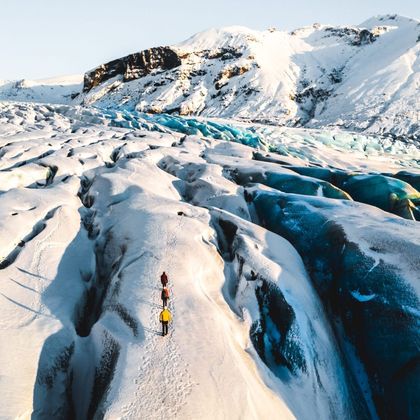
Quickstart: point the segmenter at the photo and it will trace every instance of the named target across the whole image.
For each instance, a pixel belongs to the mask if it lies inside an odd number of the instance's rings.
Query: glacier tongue
[[[0,405],[0,418],[101,418],[334,418],[355,419],[417,414],[419,274],[418,195],[418,149],[414,143],[388,143],[383,137],[264,125],[210,118],[191,118],[63,105],[0,103],[0,314],[0,391],[7,403]],[[169,275],[173,319],[168,337],[161,337],[158,316],[161,309],[159,276],[164,269]],[[384,206],[391,197],[411,209],[412,221],[396,216],[394,208]],[[362,196],[364,182],[372,178],[385,180],[374,194]]]

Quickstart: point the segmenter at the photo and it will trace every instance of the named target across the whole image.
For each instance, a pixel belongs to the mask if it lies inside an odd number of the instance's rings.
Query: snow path
[[[182,358],[176,340],[176,332],[171,321],[169,327],[169,334],[165,337],[161,337],[161,325],[158,321],[162,306],[162,302],[160,298],[161,287],[157,286],[161,279],[150,276],[149,286],[150,312],[149,323],[145,330],[144,342],[138,346],[143,355],[140,360],[141,364],[137,367],[138,372],[135,381],[136,387],[134,400],[126,406],[122,407],[122,418],[127,419],[137,418],[148,419],[161,419],[174,418],[185,403],[193,385],[188,370],[188,366]],[[174,253],[170,253],[165,265],[157,258],[152,259],[151,273],[160,273],[164,270],[168,273],[174,272]],[[181,232],[183,218],[180,218],[178,225],[165,241],[167,249],[176,249],[177,237]],[[175,286],[170,274],[169,280],[170,298],[168,306],[174,319],[177,315]],[[160,234],[164,233],[162,228]]]

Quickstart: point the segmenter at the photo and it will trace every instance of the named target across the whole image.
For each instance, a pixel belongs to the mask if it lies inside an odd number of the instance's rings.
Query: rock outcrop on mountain
[[[84,79],[83,92],[88,92],[93,88],[101,84],[114,77],[122,76],[122,80],[125,82],[141,78],[149,74],[154,70],[170,70],[181,65],[181,61],[176,52],[168,47],[159,47],[146,50],[139,53],[131,54],[122,58],[111,61],[96,68],[85,74]]]

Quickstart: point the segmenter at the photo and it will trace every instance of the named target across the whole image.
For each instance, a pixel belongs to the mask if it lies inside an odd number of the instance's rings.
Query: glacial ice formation
[[[353,346],[367,373],[375,405],[381,418],[412,418],[413,413],[418,412],[417,393],[419,389],[418,375],[419,371],[418,355],[419,295],[418,284],[420,264],[420,235],[417,223],[401,219],[380,211],[373,212],[359,203],[318,198],[256,189],[252,201],[261,225],[277,233],[290,241],[302,257],[309,274],[327,311],[341,348],[351,365],[351,356],[347,341]],[[370,296],[367,300],[359,296]]]
[[[328,133],[329,139],[344,138],[340,143],[320,141],[320,131],[276,127],[233,121],[195,119],[65,106],[13,103],[0,103],[0,325],[0,392],[7,404],[0,404],[0,418],[98,418],[319,418],[370,419],[379,417],[418,417],[418,352],[420,245],[419,222],[398,217],[387,204],[391,193],[415,204],[418,178],[417,147],[396,142],[393,150],[387,150],[382,139],[371,140],[380,147],[370,154],[347,146],[369,138],[347,133]],[[159,274],[168,270],[171,292],[170,306],[174,320],[167,338],[159,336]],[[381,180],[376,192],[369,186],[370,179]]]

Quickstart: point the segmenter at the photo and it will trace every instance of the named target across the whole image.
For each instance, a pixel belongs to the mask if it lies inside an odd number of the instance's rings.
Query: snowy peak
[[[380,28],[376,27],[371,30],[363,27],[343,26],[332,26],[315,24],[311,27],[307,27],[295,30],[290,33],[290,35],[299,37],[306,40],[306,41],[314,46],[316,45],[329,44],[344,43],[353,46],[359,46],[373,43],[379,35],[386,31],[386,27]]]
[[[386,14],[384,15],[378,15],[367,20],[361,23],[359,26],[369,28],[371,29],[375,27],[385,26],[392,27],[401,28],[407,26],[417,26],[418,28],[419,22],[417,19],[414,19],[407,17],[395,14]]]
[[[261,37],[261,32],[259,31],[253,30],[243,26],[228,26],[230,27],[216,28],[212,28],[198,33],[184,41],[176,45],[180,50],[189,51],[216,50],[222,48],[242,48],[247,47],[249,43],[258,41]]]
[[[0,85],[0,99],[6,100],[63,103],[142,112],[242,119],[265,123],[316,128],[334,127],[354,131],[414,139],[419,139],[420,102],[417,94],[420,83],[419,69],[420,25],[417,20],[394,15],[373,17],[357,26],[335,26],[316,23],[290,32],[280,31],[274,28],[259,32],[239,25],[203,31],[176,45],[151,48],[100,65],[84,74],[83,85],[30,85],[22,81]]]
[[[77,102],[107,108],[135,109],[141,112],[230,117],[250,119],[254,121],[268,121],[292,126],[301,125],[313,127],[337,126],[348,129],[416,138],[420,135],[417,122],[419,106],[416,92],[418,85],[418,39],[419,26],[417,21],[397,16],[385,16],[370,19],[359,26],[336,26],[316,24],[287,33],[273,29],[258,31],[236,26],[204,31],[177,45],[150,49],[100,66],[85,75],[84,89]]]

